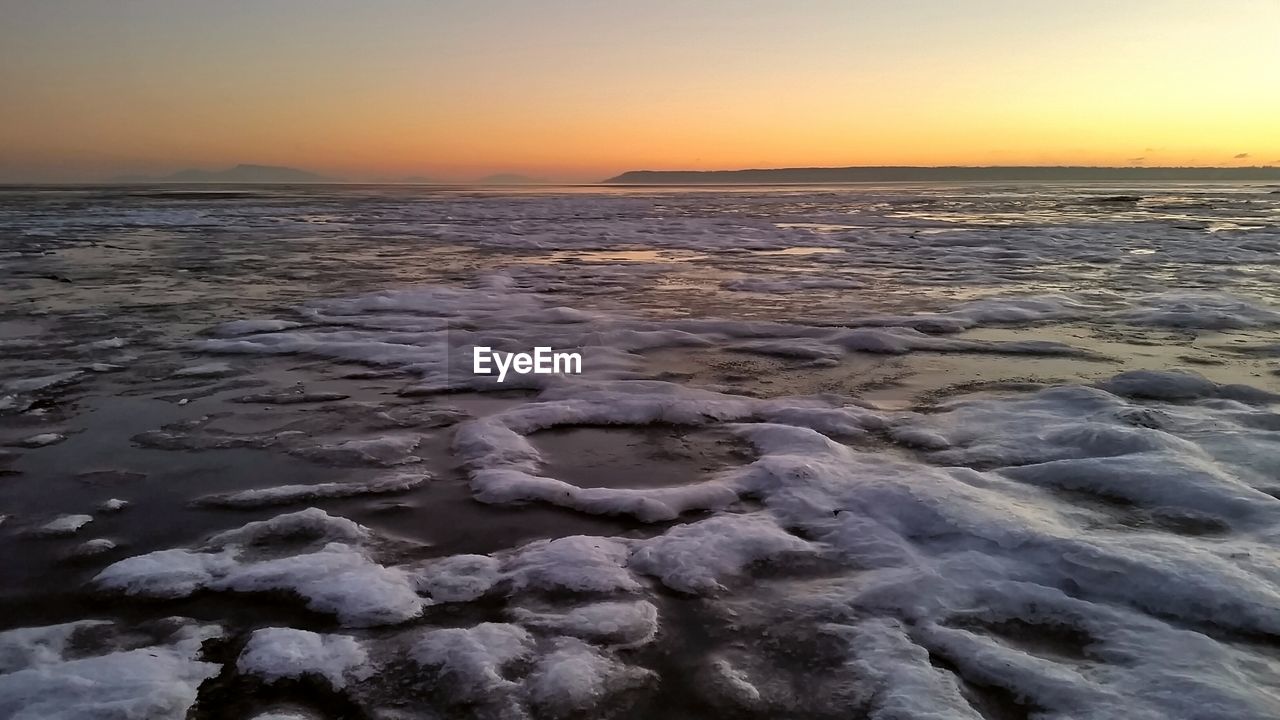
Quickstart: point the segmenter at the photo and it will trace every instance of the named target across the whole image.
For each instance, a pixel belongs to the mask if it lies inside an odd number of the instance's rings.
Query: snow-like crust
[[[270,681],[315,676],[323,679],[335,689],[342,689],[350,682],[368,678],[373,671],[366,651],[356,639],[346,635],[321,635],[313,632],[288,628],[273,627],[256,630],[250,637],[236,662],[237,671]]]
[[[93,579],[96,587],[132,595],[165,598],[185,597],[201,589],[240,592],[285,591],[300,597],[314,611],[336,615],[347,626],[364,626],[403,622],[420,614],[425,603],[415,590],[412,574],[377,563],[368,552],[369,531],[355,523],[314,508],[246,525],[213,537],[205,551],[175,549],[158,551],[121,560],[105,568]],[[309,542],[303,552],[277,557],[253,557],[252,548],[302,538]]]
[[[533,432],[563,426],[584,425],[643,425],[653,423],[700,425],[730,420],[779,419],[842,434],[859,434],[884,425],[884,419],[876,413],[854,406],[840,407],[818,398],[763,400],[723,394],[656,381],[625,380],[608,383],[582,383],[545,391],[540,402],[524,404],[512,410],[462,424],[455,435],[454,449],[473,468],[471,483],[477,500],[492,503],[540,501],[590,513],[630,515],[644,522],[668,521],[692,510],[725,509],[740,499],[741,490],[731,482],[713,478],[696,484],[642,489],[618,488],[583,488],[536,474],[542,458],[525,436]]]
[[[588,593],[632,592],[640,589],[639,583],[624,567],[631,551],[626,540],[583,536],[571,536],[554,540],[534,542],[520,549],[507,559],[504,567],[513,591],[530,590],[554,591],[559,590]]]
[[[515,685],[502,674],[513,663],[529,656],[533,649],[533,638],[528,632],[516,625],[493,623],[483,623],[468,629],[457,628],[433,630],[424,634],[411,651],[411,658],[420,665],[437,669],[450,699],[466,702],[484,699],[492,693],[507,691]]]
[[[985,715],[975,693],[1015,707],[995,709],[1058,720],[1196,718],[1264,720],[1280,716],[1274,637],[1280,636],[1280,421],[1271,392],[1150,365],[1159,359],[1124,357],[1128,372],[1048,389],[999,389],[930,400],[927,412],[886,412],[838,397],[744,397],[732,387],[782,387],[690,376],[688,383],[657,382],[650,361],[665,356],[745,360],[744,375],[763,367],[839,373],[847,366],[893,366],[912,353],[996,354],[1013,377],[1025,356],[1053,356],[1042,367],[1102,359],[1084,348],[1034,337],[1033,325],[1087,323],[1101,347],[1203,336],[1187,363],[1278,357],[1272,335],[1280,326],[1274,207],[1258,189],[1231,188],[1206,201],[1155,196],[1104,213],[1092,197],[995,188],[963,197],[933,189],[867,189],[856,197],[797,189],[785,203],[750,191],[654,197],[449,197],[361,216],[361,229],[393,239],[486,248],[506,267],[457,286],[427,285],[305,303],[285,318],[244,320],[217,326],[187,349],[230,357],[249,374],[261,356],[296,355],[405,379],[406,398],[442,391],[531,389],[538,393],[447,429],[410,419],[317,438],[295,431],[279,447],[324,464],[396,466],[426,456],[416,433],[449,432],[475,498],[492,504],[538,503],[650,523],[621,537],[547,537],[483,555],[393,557],[371,529],[311,509],[220,533],[201,547],[164,550],[110,564],[93,583],[98,590],[174,599],[200,592],[283,592],[348,626],[393,626],[343,637],[295,630],[236,673],[322,678],[359,703],[379,704],[352,672],[392,672],[382,687],[409,689],[424,713],[502,717],[607,716],[629,693],[663,689],[643,666],[677,649],[697,676],[684,685],[726,717],[976,718]],[[735,432],[756,451],[752,462],[661,487],[589,488],[566,483],[538,451],[536,432],[587,425],[638,428],[653,423]],[[213,208],[205,211],[126,209],[76,222],[80,231],[129,221],[188,228],[293,228],[338,240],[356,223],[297,224],[273,210]],[[660,287],[682,262],[693,266],[710,305],[744,305],[787,321],[618,310],[628,296]],[[525,349],[535,344],[583,352],[585,378],[473,377],[469,348]],[[5,383],[0,410],[24,413],[45,396],[113,378],[85,374],[124,340],[75,347],[81,359]],[[359,482],[254,489],[205,500],[244,507],[400,487]],[[13,638],[12,662],[64,664],[67,631],[51,631],[45,639]],[[245,395],[254,403],[320,399],[347,408],[343,393]],[[581,254],[631,250],[654,255],[644,262],[583,260]],[[64,221],[47,218],[20,231],[49,234]],[[802,264],[777,251],[824,248]],[[1036,209],[1009,213],[1008,193]],[[397,717],[397,708],[374,707],[369,716]],[[539,251],[523,265],[512,250]],[[35,352],[35,341],[3,346]],[[1217,341],[1215,330],[1245,331]]]
[[[564,612],[540,611],[524,608],[515,608],[512,612],[512,619],[526,627],[542,629],[602,644],[632,647],[645,644],[652,641],[658,630],[658,609],[652,603],[642,600],[633,601],[593,603],[572,608]]]
[[[628,565],[634,570],[656,576],[670,588],[687,593],[706,594],[724,589],[722,582],[737,575],[752,565],[769,559],[814,554],[817,550],[814,545],[786,532],[770,519],[756,515],[724,515],[676,527],[661,536],[637,543]]]
[[[36,533],[40,535],[53,536],[68,536],[74,534],[94,520],[93,516],[85,514],[68,514],[59,516],[37,528]]]
[[[68,656],[68,641],[77,630],[110,625],[100,621],[83,621],[64,625],[22,629],[0,633],[0,716],[14,720],[116,720],[120,718],[153,718],[157,720],[180,720],[186,717],[201,683],[219,672],[219,666],[199,659],[202,641],[221,634],[216,627],[188,625],[178,629],[166,643],[108,651],[101,654]]]
[[[197,504],[235,508],[263,507],[324,499],[353,497],[357,496],[406,492],[431,479],[431,474],[418,472],[396,472],[364,481],[318,483],[306,485],[290,485],[260,488],[206,496],[196,499]]]
[[[557,637],[539,648],[534,636],[516,624],[482,623],[469,628],[452,628],[432,630],[422,635],[410,652],[413,661],[434,675],[437,689],[447,703],[486,706],[503,717],[558,717],[595,708],[614,694],[645,685],[655,679],[652,672],[620,661],[609,652],[572,637]]]
[[[743,627],[789,617],[807,630],[839,641],[846,674],[871,717],[975,717],[959,680],[1005,689],[1055,717],[1178,717],[1190,692],[1220,717],[1268,718],[1280,705],[1265,655],[1195,629],[1264,637],[1280,635],[1280,506],[1271,477],[1256,464],[1280,445],[1279,424],[1267,403],[1191,374],[1130,372],[1090,385],[1066,385],[1033,392],[960,396],[927,414],[879,412],[827,398],[754,399],[645,381],[596,381],[546,390],[538,400],[462,425],[456,442],[480,494],[489,478],[511,479],[514,488],[553,482],[567,500],[518,492],[503,500],[536,498],[589,512],[632,512],[641,499],[668,508],[650,518],[677,517],[671,488],[608,490],[598,507],[582,489],[528,473],[542,461],[524,435],[561,424],[674,422],[723,426],[756,448],[756,461],[685,489],[725,488],[760,505],[675,525],[647,539],[574,536],[538,541],[490,555],[458,555],[395,567],[370,559],[371,530],[312,508],[218,534],[201,550],[165,550],[118,562],[97,576],[99,587],[161,597],[181,597],[198,590],[287,590],[349,625],[400,623],[417,615],[426,604],[506,598],[510,623],[428,630],[411,656],[431,672],[448,703],[484,703],[511,717],[582,712],[653,679],[615,654],[663,636],[654,587],[729,603],[767,581],[771,602],[748,606]],[[709,698],[733,707],[762,709],[800,702],[767,678],[770,665],[745,668],[721,656],[706,665]],[[1058,628],[1086,640],[1079,659],[1027,650],[1003,640],[1003,627]],[[903,453],[881,453],[834,439],[873,435],[902,444]],[[351,678],[325,664],[327,649],[304,653],[322,678]],[[281,556],[257,556],[252,550],[302,540],[303,550]],[[355,673],[372,667],[346,640]],[[806,566],[826,576],[818,583],[790,574]],[[835,689],[812,702],[855,702]],[[1196,678],[1174,689],[1167,677]]]
[[[172,374],[173,377],[185,378],[187,377],[196,378],[213,378],[235,373],[235,368],[230,363],[224,362],[210,362],[191,365],[175,370]]]
[[[597,707],[610,695],[641,686],[653,680],[653,672],[626,665],[574,637],[555,640],[552,651],[540,658],[525,683],[525,693],[532,706],[551,716],[560,716]]]
[[[393,434],[375,437],[352,439],[329,444],[321,444],[298,447],[290,450],[295,454],[315,461],[340,465],[371,465],[381,467],[388,467],[421,462],[422,458],[412,453],[421,442],[421,436],[410,434]]]

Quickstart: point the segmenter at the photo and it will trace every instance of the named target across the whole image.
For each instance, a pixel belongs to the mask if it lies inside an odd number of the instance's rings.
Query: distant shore
[[[1280,166],[1225,167],[1105,167],[1083,166],[860,166],[833,168],[825,167],[696,171],[659,171],[649,170],[629,171],[602,181],[602,184],[675,185],[696,184],[808,184],[891,181],[1006,181],[1079,182],[1102,181],[1136,182],[1155,181],[1280,181]]]

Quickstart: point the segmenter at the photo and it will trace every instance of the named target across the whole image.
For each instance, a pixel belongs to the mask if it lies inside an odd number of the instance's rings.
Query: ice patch
[[[53,664],[61,661],[66,652],[73,635],[82,630],[110,625],[110,621],[96,620],[83,620],[74,622],[50,626],[21,628],[0,632],[0,675],[11,673],[26,668]]]
[[[722,509],[741,499],[741,489],[724,479],[708,479],[692,484],[652,488],[582,488],[556,479],[535,475],[542,458],[524,435],[556,427],[583,425],[644,425],[654,423],[697,426],[732,420],[782,419],[848,436],[884,426],[886,420],[877,413],[855,406],[838,407],[821,398],[787,398],[767,400],[724,394],[657,381],[617,381],[610,383],[580,383],[544,392],[537,402],[462,424],[454,437],[454,449],[472,469],[471,485],[479,501],[493,503],[540,501],[589,513],[631,515],[644,522],[671,521],[687,511]]]
[[[109,513],[114,513],[119,512],[127,508],[131,503],[126,500],[115,498],[111,498],[100,504],[98,508],[100,512]]]
[[[101,589],[134,595],[164,598],[183,598],[200,589],[239,592],[289,592],[301,598],[313,611],[335,615],[345,625],[355,627],[399,623],[417,616],[426,603],[415,593],[412,575],[400,569],[382,565],[372,559],[366,547],[372,534],[357,524],[313,508],[245,526],[213,537],[204,552],[179,549],[163,550],[122,560],[103,569],[92,581]],[[255,557],[254,547],[306,542],[304,551],[280,557]]]
[[[1116,314],[1116,319],[1133,324],[1177,328],[1219,330],[1280,326],[1280,311],[1272,306],[1257,300],[1216,293],[1168,292],[1137,299],[1133,308]]]
[[[23,447],[32,448],[39,448],[55,444],[64,441],[67,435],[60,433],[42,433],[21,439],[18,444]]]
[[[84,558],[97,556],[115,549],[118,545],[113,541],[106,538],[96,538],[87,541],[79,545],[71,552],[71,556],[77,558]]]
[[[422,472],[402,472],[361,482],[332,482],[307,485],[289,485],[247,490],[201,497],[196,500],[196,504],[233,508],[263,507],[307,501],[406,492],[431,479],[429,474]]]
[[[309,631],[275,627],[256,630],[250,637],[236,663],[238,672],[256,676],[269,682],[287,678],[296,679],[306,676],[316,676],[324,679],[336,690],[343,689],[349,681],[366,680],[373,672],[366,651],[356,639],[346,635],[322,635]]]
[[[508,504],[529,501],[540,501],[589,513],[631,515],[645,523],[671,520],[688,511],[724,508],[739,500],[739,494],[729,485],[712,481],[683,486],[644,489],[582,488],[551,478],[535,476],[515,470],[480,470],[473,474],[471,484],[477,500],[487,503]]]
[[[538,611],[522,608],[514,608],[510,614],[513,620],[524,626],[575,637],[594,643],[627,647],[642,645],[652,641],[658,630],[658,610],[652,603],[642,600],[630,602],[600,602],[576,607],[564,612]]]
[[[552,540],[534,542],[514,552],[506,566],[506,574],[512,584],[513,592],[526,589],[547,591],[564,590],[583,593],[633,592],[640,589],[640,585],[625,567],[630,551],[625,541],[608,538],[581,536],[571,536]]]
[[[527,658],[533,650],[533,638],[528,632],[516,625],[495,623],[484,623],[468,629],[457,628],[434,630],[425,633],[411,651],[411,658],[421,666],[438,669],[442,690],[454,702],[473,702],[490,699],[492,695],[510,691],[516,684],[504,676],[505,669],[517,661]]]
[[[555,641],[552,651],[539,659],[525,683],[526,694],[531,705],[554,717],[598,707],[609,696],[645,685],[655,679],[651,671],[624,664],[579,640],[572,638],[563,638]]]
[[[496,585],[502,577],[500,560],[483,555],[455,555],[428,562],[417,574],[419,591],[426,592],[434,600],[440,602],[466,602],[480,598]]]
[[[770,519],[755,515],[722,515],[693,523],[678,526],[658,537],[638,542],[628,565],[636,571],[656,576],[667,586],[679,591],[694,594],[711,594],[725,589],[724,583],[753,565],[773,560],[815,554],[818,550],[814,545],[786,532]]]
[[[378,437],[353,439],[331,444],[325,444],[292,448],[290,453],[318,462],[351,466],[371,465],[385,467],[421,462],[422,458],[412,454],[421,442],[421,437],[417,435],[388,435]]]
[[[1248,386],[1235,384],[1222,385],[1211,381],[1197,373],[1184,370],[1172,371],[1136,370],[1121,373],[1097,385],[1103,389],[1124,397],[1174,401],[1217,397],[1249,403],[1263,404],[1280,401],[1279,395]]]
[[[0,634],[0,656],[5,659],[5,671],[0,676],[0,715],[11,720],[117,720],[121,718],[146,718],[158,720],[180,720],[186,717],[201,683],[219,672],[219,665],[199,660],[202,641],[221,634],[217,627],[189,625],[177,630],[166,643],[72,658],[66,655],[68,636],[80,628],[104,624],[90,622],[44,628],[27,628]]]
[[[183,377],[202,378],[219,377],[234,373],[236,369],[231,364],[224,362],[212,362],[188,366],[178,369],[172,373],[172,377]]]
[[[901,624],[893,620],[869,620],[854,628],[850,634],[850,643],[857,674],[871,684],[872,709],[868,717],[874,720],[944,718],[958,720],[983,720],[983,716],[973,709],[964,697],[958,680],[953,674],[937,668],[931,661],[927,650],[913,642]]]
[[[267,332],[277,332],[302,327],[301,323],[284,320],[238,320],[219,325],[209,330],[210,334],[216,337],[235,337]]]
[[[51,536],[67,536],[75,534],[82,528],[93,521],[93,516],[82,514],[67,514],[60,516],[37,528],[35,532],[40,535]]]

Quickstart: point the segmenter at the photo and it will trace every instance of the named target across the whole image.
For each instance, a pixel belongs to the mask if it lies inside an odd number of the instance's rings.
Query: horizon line
[[[1212,171],[1239,172],[1280,170],[1280,162],[1256,165],[1079,165],[1061,164],[971,165],[870,165],[757,167],[722,169],[641,169],[625,170],[602,180],[588,181],[551,181],[535,178],[517,182],[484,182],[484,177],[468,180],[419,181],[405,179],[384,179],[362,180],[324,177],[313,180],[169,180],[167,176],[132,178],[124,177],[93,180],[48,180],[42,181],[0,180],[0,187],[18,186],[183,185],[391,185],[520,187],[525,186],[558,186],[635,185],[643,183],[618,183],[617,179],[630,175],[726,175],[760,173],[864,171],[1028,170],[1097,171]],[[240,163],[228,169],[248,166],[285,170],[302,170],[291,166],[274,166]],[[772,183],[748,182],[723,184],[813,184],[812,181],[776,181]],[[913,180],[865,179],[827,182],[909,182]],[[213,172],[197,168],[185,168],[169,175],[194,170]],[[521,174],[512,172],[495,174]],[[408,173],[407,178],[418,173]],[[659,182],[654,184],[674,184]]]

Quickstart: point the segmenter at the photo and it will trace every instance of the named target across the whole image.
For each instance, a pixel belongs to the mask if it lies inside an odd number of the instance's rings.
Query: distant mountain
[[[492,185],[513,185],[540,184],[545,182],[545,180],[518,174],[508,173],[503,173],[486,176],[476,181],[477,184]]]
[[[115,178],[112,182],[129,183],[307,183],[334,182],[334,180],[311,172],[289,167],[241,164],[232,168],[212,171],[199,169],[186,169],[162,177],[128,176]]]
[[[933,167],[899,166],[860,166],[835,168],[794,168],[705,171],[630,171],[603,181],[603,184],[808,184],[855,182],[930,181],[1059,181],[1068,182],[1091,181],[1209,181],[1220,180],[1267,181],[1280,180],[1280,167],[1102,167],[1080,166],[989,166],[979,167],[957,166]]]

